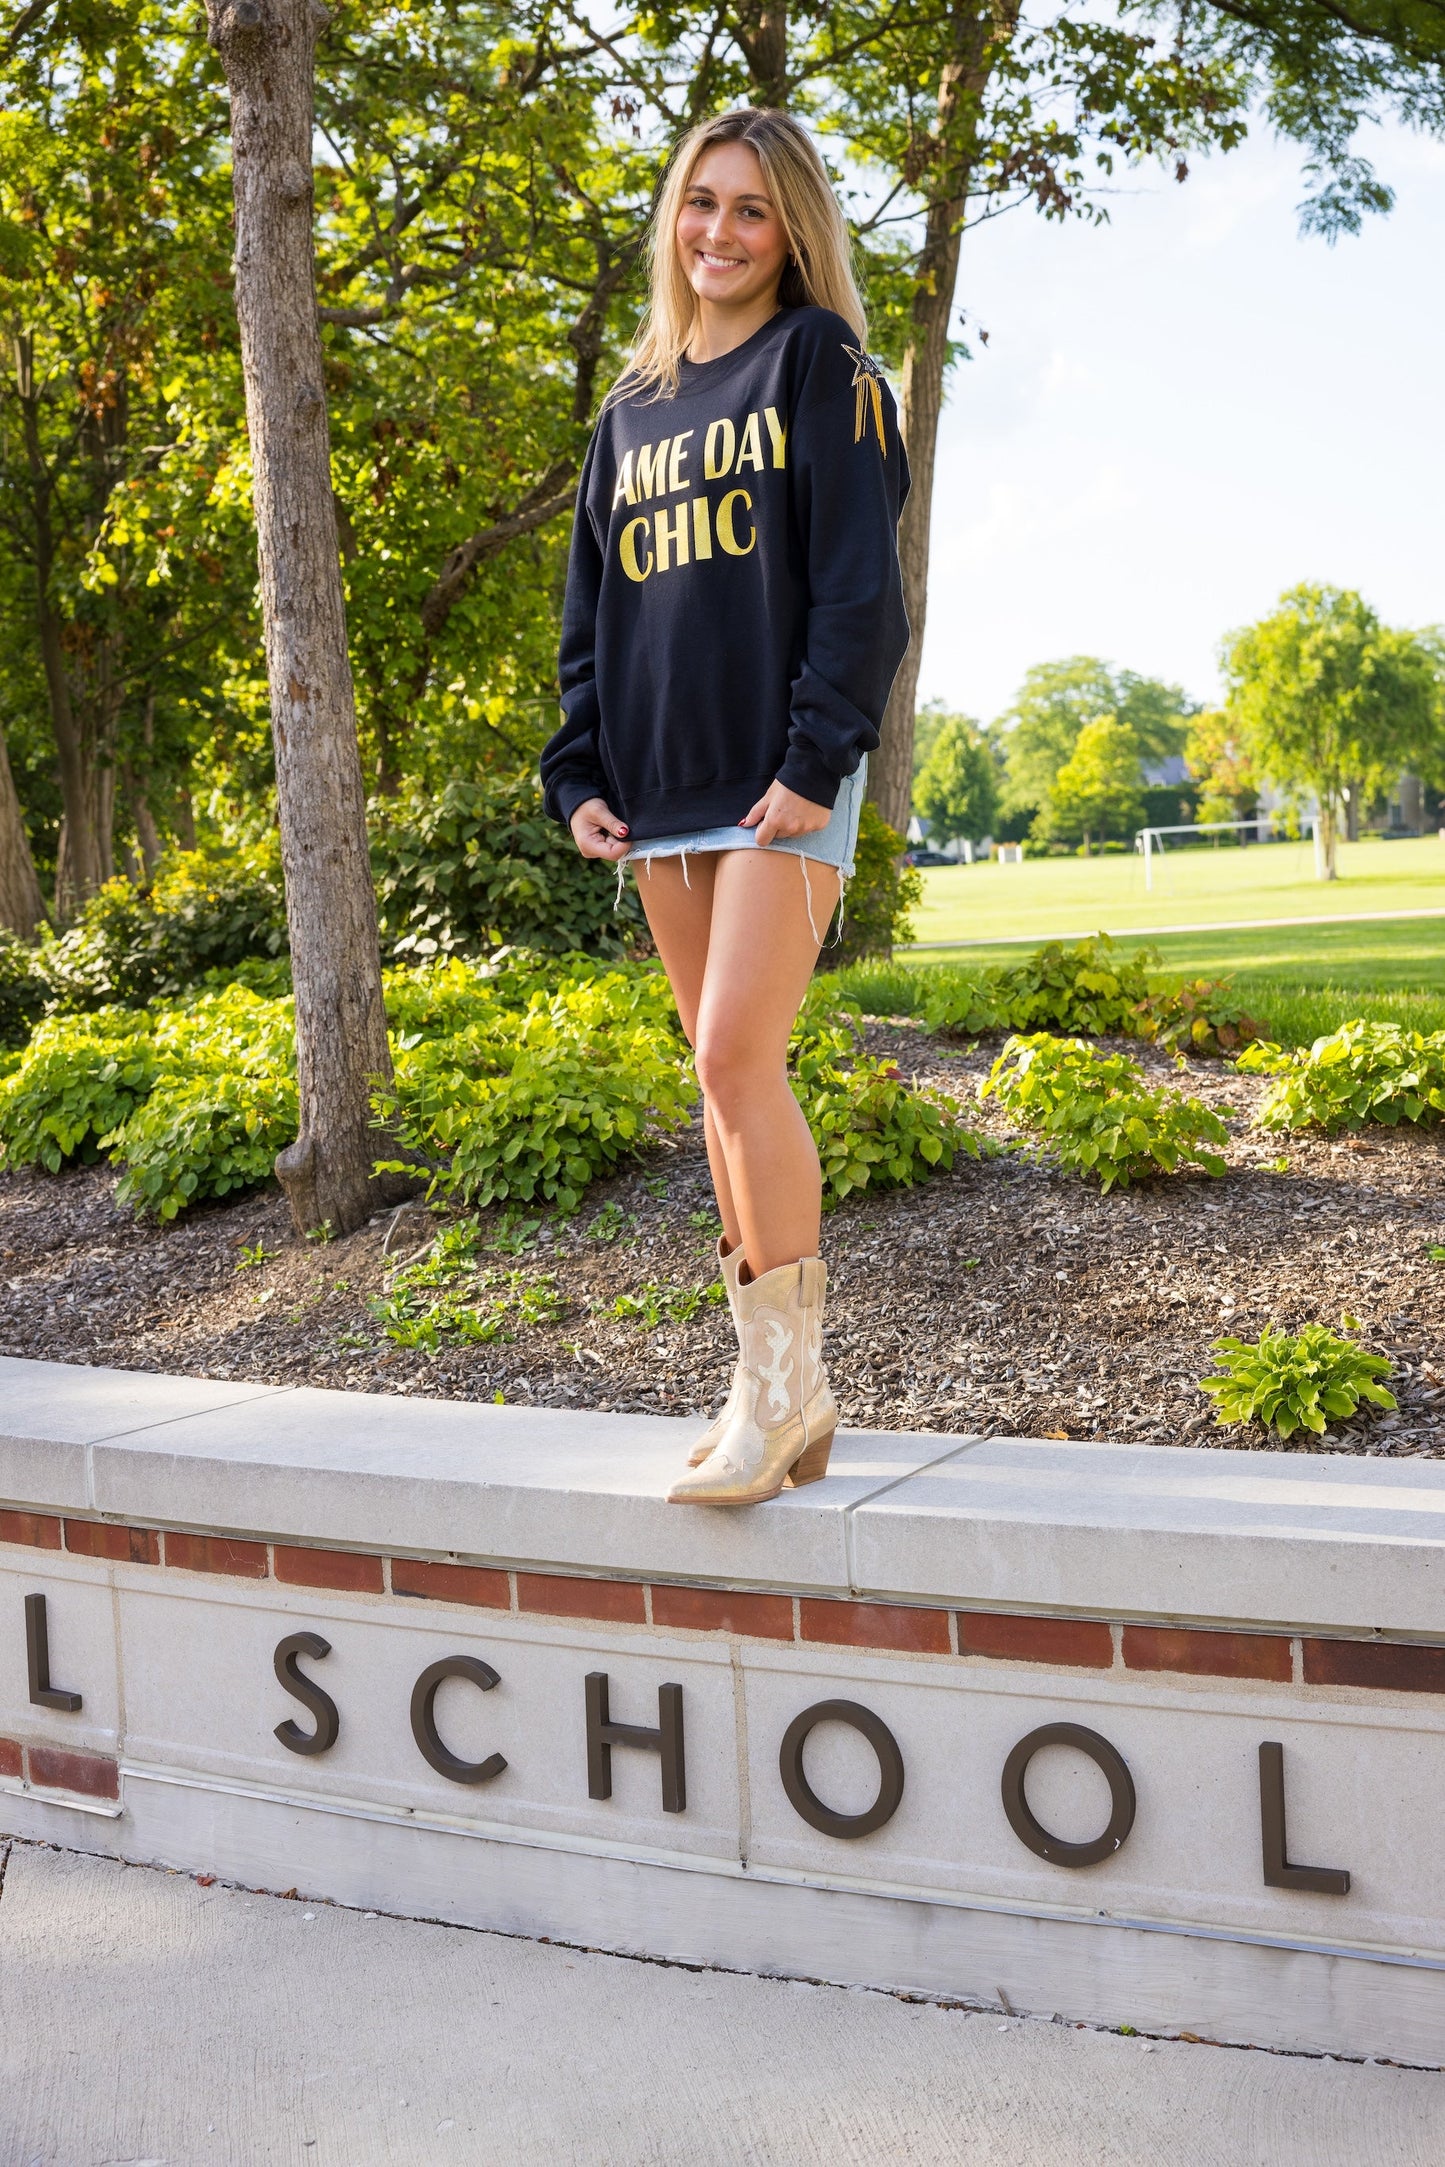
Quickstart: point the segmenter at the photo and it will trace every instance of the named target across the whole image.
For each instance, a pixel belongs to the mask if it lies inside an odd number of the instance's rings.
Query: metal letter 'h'
[[[588,1786],[590,1798],[604,1801],[612,1796],[611,1750],[614,1745],[634,1746],[658,1752],[661,1759],[662,1809],[671,1813],[683,1813],[686,1803],[682,1687],[672,1682],[658,1687],[659,1725],[655,1728],[610,1721],[608,1673],[589,1673],[585,1679]]]

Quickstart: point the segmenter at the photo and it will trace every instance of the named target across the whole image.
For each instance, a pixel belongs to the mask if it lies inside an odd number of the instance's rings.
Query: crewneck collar
[[[768,341],[796,312],[791,306],[783,305],[740,344],[726,353],[705,362],[695,362],[683,357],[679,363],[679,391],[684,392],[711,386],[724,378],[736,367],[751,359],[760,346]]]

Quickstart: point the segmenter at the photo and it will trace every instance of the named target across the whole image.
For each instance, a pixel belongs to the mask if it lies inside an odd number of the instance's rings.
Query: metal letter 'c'
[[[787,1797],[801,1818],[820,1832],[844,1839],[864,1837],[882,1827],[896,1812],[904,1791],[904,1764],[896,1739],[878,1715],[858,1703],[840,1699],[816,1703],[795,1717],[784,1734],[779,1755],[780,1774]],[[802,1756],[806,1740],[815,1726],[826,1721],[843,1722],[860,1733],[876,1751],[880,1770],[879,1790],[873,1804],[860,1813],[849,1815],[830,1810],[815,1794],[804,1773]]]
[[[1117,1853],[1129,1834],[1135,1817],[1136,1799],[1129,1768],[1115,1748],[1098,1733],[1074,1723],[1056,1722],[1035,1729],[1016,1744],[1005,1761],[1001,1786],[1004,1809],[1014,1833],[1031,1851],[1050,1862],[1071,1868],[1087,1867]],[[1049,1745],[1067,1745],[1092,1758],[1107,1780],[1111,1797],[1110,1818],[1099,1838],[1072,1844],[1050,1833],[1037,1820],[1027,1803],[1024,1786],[1027,1769],[1036,1752]]]
[[[499,1683],[499,1674],[482,1660],[459,1654],[434,1661],[418,1676],[411,1696],[410,1715],[412,1732],[423,1757],[440,1774],[458,1784],[475,1785],[490,1781],[509,1765],[501,1754],[495,1752],[480,1762],[468,1762],[451,1753],[441,1739],[435,1722],[434,1705],[436,1694],[442,1682],[451,1677],[467,1678],[482,1691],[489,1691]]]

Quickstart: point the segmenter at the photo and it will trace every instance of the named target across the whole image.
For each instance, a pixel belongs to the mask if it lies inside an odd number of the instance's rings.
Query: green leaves
[[[0,1050],[17,1049],[25,1045],[48,1000],[50,989],[34,950],[7,927],[0,925]]]
[[[223,994],[200,995],[184,1008],[153,1012],[109,1007],[87,1015],[54,1017],[40,1026],[15,1068],[0,1081],[0,1155],[6,1165],[41,1164],[54,1172],[69,1159],[106,1155],[125,1170],[116,1195],[164,1221],[194,1201],[252,1186],[268,1177],[276,1152],[296,1134],[297,1114],[291,1002],[265,1000],[238,986]]]
[[[385,1295],[373,1299],[369,1307],[388,1338],[404,1348],[419,1348],[434,1356],[445,1341],[476,1344],[512,1338],[508,1325],[553,1322],[566,1308],[553,1274],[482,1268],[476,1256],[479,1234],[476,1218],[468,1218],[443,1227],[421,1257],[395,1271]]]
[[[1309,793],[1318,801],[1324,856],[1333,875],[1336,834],[1350,789],[1368,799],[1405,766],[1427,773],[1440,751],[1440,712],[1435,670],[1426,641],[1386,627],[1356,592],[1305,583],[1284,594],[1274,614],[1231,636],[1223,652],[1231,715],[1258,775],[1298,795]]]
[[[213,971],[229,982],[242,964],[258,965],[271,981],[267,991],[285,992],[287,932],[278,847],[273,842],[214,856],[197,851],[173,853],[148,887],[138,889],[127,879],[110,880],[86,905],[76,925],[40,950],[37,962],[55,1002],[71,1010],[121,1002],[137,1006],[187,995]]]
[[[912,938],[911,914],[922,898],[922,878],[915,868],[902,863],[903,838],[885,822],[875,806],[866,799],[861,809],[855,852],[855,872],[847,885],[841,930],[835,944],[830,936],[825,952],[831,964],[846,964],[859,957],[889,953],[894,945]]]
[[[611,871],[581,858],[568,832],[544,814],[537,780],[529,774],[450,783],[439,793],[419,792],[373,806],[372,855],[383,941],[398,960],[483,952],[510,944],[536,949],[620,955],[646,933],[633,882],[625,881],[619,903]]]
[[[1354,1020],[1304,1049],[1287,1051],[1272,1043],[1248,1047],[1238,1060],[1239,1069],[1276,1078],[1255,1116],[1260,1126],[1293,1129],[1315,1126],[1328,1130],[1377,1123],[1394,1126],[1403,1121],[1424,1125],[1438,1123],[1445,1114],[1445,1030],[1426,1034],[1393,1024]]]
[[[1037,1034],[1010,1038],[980,1090],[980,1098],[992,1095],[1027,1127],[1037,1131],[1064,1170],[1098,1179],[1104,1192],[1190,1163],[1217,1177],[1225,1171],[1225,1161],[1207,1146],[1227,1141],[1225,1124],[1199,1101],[1172,1088],[1150,1089],[1136,1063],[1126,1055],[1104,1055],[1079,1040]]]
[[[1227,1337],[1214,1342],[1211,1350],[1220,1362],[1219,1373],[1200,1380],[1200,1388],[1215,1401],[1216,1420],[1222,1425],[1240,1426],[1255,1422],[1287,1439],[1302,1429],[1321,1436],[1330,1423],[1353,1417],[1363,1399],[1385,1410],[1397,1406],[1396,1397],[1377,1380],[1391,1373],[1387,1359],[1369,1354],[1321,1324],[1309,1324],[1298,1335],[1266,1332],[1255,1343]]]
[[[665,1322],[683,1323],[691,1321],[705,1306],[718,1306],[726,1302],[726,1289],[719,1280],[704,1286],[685,1287],[648,1279],[634,1291],[621,1294],[613,1305],[611,1313],[616,1318],[634,1320],[642,1330],[653,1330]]]
[[[388,1000],[393,1019],[421,1025],[429,1035],[397,1048],[395,1090],[377,1101],[378,1119],[405,1145],[441,1166],[432,1188],[476,1206],[544,1201],[571,1212],[592,1180],[636,1149],[650,1129],[683,1123],[697,1094],[662,974],[633,966],[602,971],[579,958],[546,974],[544,959],[533,956],[498,974],[453,961],[437,972],[389,976]],[[522,991],[532,973],[550,976],[550,985]]]
[[[929,1029],[969,1037],[988,1030],[1039,1031],[1128,1036],[1209,1053],[1233,1049],[1258,1035],[1261,1027],[1231,994],[1229,981],[1183,980],[1159,970],[1159,951],[1144,946],[1127,956],[1106,933],[1072,944],[1048,942],[1016,964],[995,966],[980,973],[944,968],[929,971],[923,981],[922,1013]]]
[[[949,1170],[960,1151],[978,1159],[984,1146],[965,1123],[957,1102],[942,1094],[927,1093],[908,1087],[893,1064],[859,1055],[856,1028],[844,1010],[829,1011],[815,994],[806,1005],[790,1045],[790,1081],[808,1122],[821,1159],[825,1208],[858,1190],[912,1185],[935,1170]]]

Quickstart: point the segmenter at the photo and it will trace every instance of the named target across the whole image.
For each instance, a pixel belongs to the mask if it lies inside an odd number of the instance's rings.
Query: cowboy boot
[[[754,1278],[739,1277],[737,1300],[742,1372],[741,1403],[707,1461],[681,1477],[668,1494],[668,1502],[747,1504],[778,1496],[791,1472],[796,1487],[825,1475],[838,1415],[820,1353],[827,1269],[819,1258],[807,1258]]]
[[[739,1407],[743,1378],[741,1356],[734,1366],[729,1394],[723,1408],[701,1437],[689,1456],[688,1467],[700,1466],[719,1442]],[[717,1259],[726,1290],[729,1310],[741,1350],[741,1335],[738,1323],[737,1295],[738,1279],[744,1260],[741,1241],[730,1252],[725,1248],[724,1237],[719,1235],[716,1246]]]

